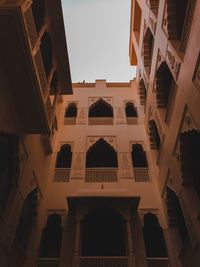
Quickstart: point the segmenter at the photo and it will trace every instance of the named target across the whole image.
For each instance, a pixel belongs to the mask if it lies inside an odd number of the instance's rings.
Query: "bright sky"
[[[135,77],[135,67],[131,67],[129,61],[129,42],[130,20],[130,0],[62,0],[63,10],[65,23],[67,43],[71,69],[72,82],[80,82],[84,80],[87,82],[93,82],[97,79],[106,79],[107,81],[124,82],[131,80]]]

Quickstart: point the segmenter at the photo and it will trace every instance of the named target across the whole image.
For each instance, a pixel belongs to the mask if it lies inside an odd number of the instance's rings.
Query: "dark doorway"
[[[159,224],[159,222],[157,216],[151,213],[148,213],[144,215],[144,224],[143,231],[145,245],[147,258],[148,257],[153,258],[160,258],[167,257],[167,251],[164,238],[163,231]]]
[[[102,138],[101,138],[87,151],[86,158],[86,168],[105,167],[114,167],[114,168],[118,166],[117,157],[117,153],[112,146],[108,143]]]
[[[126,256],[125,247],[125,226],[124,221],[120,214],[119,214],[113,209],[105,207],[100,208],[96,209],[86,216],[83,221],[82,234],[82,256]]]
[[[39,257],[42,258],[59,258],[60,254],[61,245],[62,239],[62,232],[63,232],[61,224],[61,217],[60,215],[55,213],[49,216],[47,221],[47,225],[44,229],[42,233],[41,243]]]

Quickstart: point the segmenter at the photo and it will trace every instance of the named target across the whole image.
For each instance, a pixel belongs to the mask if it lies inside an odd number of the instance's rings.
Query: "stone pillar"
[[[137,266],[135,264],[135,256],[133,252],[133,248],[132,235],[131,223],[131,219],[129,218],[127,218],[126,221],[127,232],[128,242],[128,267],[133,267]]]
[[[76,222],[75,240],[74,252],[73,257],[73,267],[79,267],[79,258],[80,254],[79,256],[80,250],[79,252],[80,242],[80,219],[77,219]]]

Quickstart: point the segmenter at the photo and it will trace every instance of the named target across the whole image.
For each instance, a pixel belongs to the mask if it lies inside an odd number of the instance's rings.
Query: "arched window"
[[[138,167],[147,168],[148,166],[146,154],[144,150],[143,149],[142,145],[138,144],[133,144],[132,147],[131,155],[132,157],[132,161],[133,167],[137,167],[138,169]]]
[[[199,177],[200,171],[200,131],[196,129],[194,129],[181,133],[180,138],[180,142],[181,162],[181,168],[183,181],[187,183],[188,185],[192,185],[195,190],[198,197],[200,200],[200,181]]]
[[[87,152],[86,157],[86,165],[85,182],[117,182],[117,170],[118,164],[117,157],[117,153],[113,147],[102,138],[101,138],[92,146],[91,146]]]
[[[171,188],[167,186],[166,190],[167,202],[167,209],[169,225],[171,227],[176,228],[181,240],[182,240],[183,243],[188,236],[188,232],[183,213],[180,205],[179,200],[176,194]]]
[[[2,133],[0,133],[0,211],[3,212],[6,206],[9,194],[10,193],[12,189],[13,177],[13,167],[18,164],[15,161],[15,157],[14,152],[15,154],[14,148],[18,146],[18,138],[14,136],[9,135]]]
[[[59,152],[58,151],[56,163],[56,168],[71,168],[72,155],[71,146],[67,144],[63,145],[62,145]]]
[[[37,32],[39,32],[41,28],[44,21],[45,13],[45,0],[33,0],[32,6],[32,10],[35,24]]]
[[[41,258],[59,258],[60,256],[61,245],[62,239],[62,235],[63,231],[61,223],[61,217],[60,215],[55,213],[55,214],[50,215],[48,218],[46,227],[43,230],[41,240],[39,256]]]
[[[159,224],[159,222],[157,216],[151,213],[148,213],[144,215],[144,224],[143,231],[145,246],[147,258],[166,258],[167,256],[167,251],[164,238],[163,231]]]
[[[154,38],[152,34],[150,29],[148,27],[147,29],[144,36],[143,47],[143,59],[144,65],[146,69],[148,74],[150,73],[151,66],[151,62],[153,53],[154,42]]]
[[[189,0],[178,0],[170,1],[172,0],[167,0],[167,9],[166,7],[167,15],[167,28],[169,39],[172,39],[181,40],[185,24],[185,22],[184,24],[186,18],[187,8]]]
[[[91,148],[87,151],[86,160],[86,168],[101,167],[116,167],[118,166],[117,157],[117,153],[112,146],[108,143],[102,138],[100,138],[94,145],[90,147]]]
[[[36,214],[37,204],[37,189],[35,189],[29,193],[24,202],[19,220],[16,232],[16,237],[21,244],[25,250],[27,250],[32,229],[34,220],[37,213]]]
[[[160,148],[161,142],[160,138],[156,124],[154,120],[150,120],[149,123],[149,131],[150,145],[151,149],[155,149],[159,150]]]
[[[139,83],[139,90],[140,104],[146,106],[147,92],[147,90],[143,79],[141,79]]]
[[[156,93],[157,107],[160,108],[168,108],[170,99],[172,94],[172,91],[176,89],[172,86],[176,84],[175,83],[172,75],[170,70],[165,62],[162,62],[156,72]]]
[[[82,256],[126,256],[125,236],[125,226],[124,221],[120,214],[113,209],[105,207],[101,207],[94,210],[90,213],[84,218],[82,228]]]
[[[77,116],[77,108],[76,103],[70,103],[67,108],[65,114],[65,118],[76,118]]]
[[[133,103],[129,102],[127,102],[126,105],[125,109],[126,117],[138,117],[137,109],[136,108]]]
[[[47,32],[45,32],[42,37],[41,42],[40,48],[43,61],[44,68],[46,75],[47,79],[48,77],[52,67],[52,59],[53,53],[52,48],[52,44],[50,36]]]
[[[94,104],[93,103],[89,109],[89,124],[92,125],[109,125],[113,124],[113,109],[111,105],[102,99],[97,100]]]

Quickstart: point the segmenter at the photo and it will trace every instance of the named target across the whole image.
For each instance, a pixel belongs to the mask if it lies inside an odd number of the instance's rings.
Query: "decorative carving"
[[[86,109],[84,108],[80,108],[79,110],[78,108],[78,113],[77,122],[75,123],[80,124],[86,124]]]
[[[122,108],[116,108],[116,123],[119,124],[125,124],[126,123],[124,113],[124,109]]]
[[[131,162],[130,155],[131,154],[126,152],[122,152],[120,153],[119,154],[119,167],[120,165],[119,172],[119,177],[122,178],[131,179],[129,178],[133,179],[133,172]]]
[[[116,150],[117,150],[116,145],[116,137],[114,136],[89,136],[91,137],[87,137],[87,150],[96,142],[101,138],[102,138],[108,143]]]
[[[73,156],[71,172],[70,178],[73,179],[80,179],[84,178],[84,154],[82,153],[74,153]]]
[[[175,79],[176,81],[178,78],[178,77],[180,69],[181,64],[180,61],[178,61],[172,50],[168,44],[166,55],[166,61],[168,64],[170,68]]]

